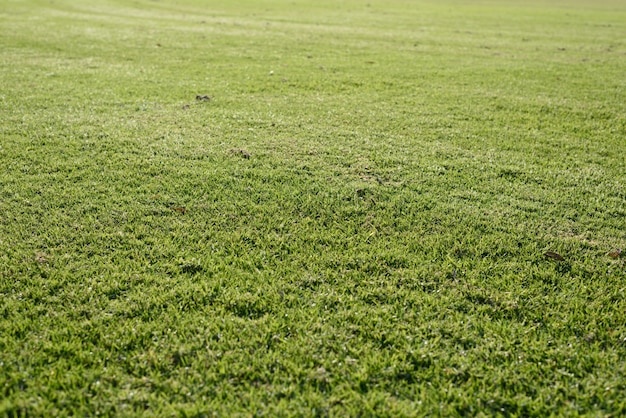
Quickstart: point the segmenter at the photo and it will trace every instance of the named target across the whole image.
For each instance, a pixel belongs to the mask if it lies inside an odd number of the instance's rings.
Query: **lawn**
[[[0,416],[603,416],[626,415],[626,3],[616,0],[369,0],[160,0],[4,0],[0,6]]]

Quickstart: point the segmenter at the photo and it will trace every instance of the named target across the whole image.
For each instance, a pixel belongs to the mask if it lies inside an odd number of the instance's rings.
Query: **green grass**
[[[620,416],[626,414],[626,255],[608,254],[626,246],[626,6],[620,1],[323,1],[132,1],[8,0],[0,8],[0,415],[351,416],[559,415]],[[564,262],[544,257],[547,250],[563,255]]]

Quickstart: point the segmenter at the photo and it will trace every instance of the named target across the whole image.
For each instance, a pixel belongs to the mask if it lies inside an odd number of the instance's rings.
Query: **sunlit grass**
[[[625,413],[626,289],[626,198],[626,81],[626,8],[618,2],[408,2],[343,2],[65,1],[7,1],[0,11],[0,414],[7,415],[389,415],[621,415]]]

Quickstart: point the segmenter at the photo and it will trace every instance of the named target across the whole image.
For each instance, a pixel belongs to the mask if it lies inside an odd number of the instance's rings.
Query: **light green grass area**
[[[626,407],[626,3],[617,0],[499,1],[127,0],[4,0],[0,5],[0,416],[425,416],[544,416],[555,415],[624,416]],[[563,262],[544,256],[547,251],[560,254]]]

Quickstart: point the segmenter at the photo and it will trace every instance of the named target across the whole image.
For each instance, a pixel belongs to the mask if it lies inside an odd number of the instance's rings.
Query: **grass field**
[[[0,416],[493,416],[622,416],[626,415],[626,3],[615,0],[475,1],[149,0],[4,0],[0,5]]]

